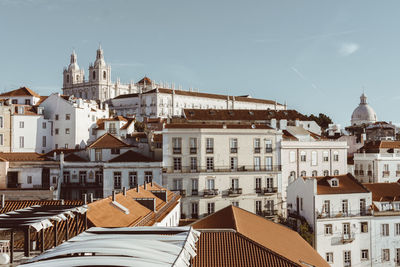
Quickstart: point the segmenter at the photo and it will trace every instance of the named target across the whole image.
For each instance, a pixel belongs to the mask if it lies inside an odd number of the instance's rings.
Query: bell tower
[[[114,93],[111,92],[112,88],[111,79],[111,69],[110,65],[106,64],[101,46],[100,45],[96,52],[96,59],[94,63],[89,66],[89,82],[93,88],[97,91],[96,94],[97,98],[104,101],[110,98],[114,97]]]
[[[70,57],[70,63],[68,67],[69,68],[64,68],[63,75],[63,88],[65,89],[72,88],[75,84],[79,84],[83,82],[84,80],[84,70],[79,68],[79,66],[77,62],[77,56],[75,52],[76,51],[73,51]]]

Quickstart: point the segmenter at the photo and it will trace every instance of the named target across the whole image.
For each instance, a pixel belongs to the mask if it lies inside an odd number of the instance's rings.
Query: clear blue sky
[[[119,76],[122,82],[136,81],[146,74],[153,79],[181,84],[185,89],[192,87],[208,92],[236,95],[250,94],[254,97],[270,99],[288,103],[289,107],[306,114],[323,112],[330,116],[334,121],[343,125],[349,124],[351,113],[358,104],[363,85],[370,103],[377,113],[379,120],[399,122],[400,101],[400,1],[300,1],[295,0],[259,1],[187,1],[161,0],[157,1],[31,0],[0,0],[0,92],[26,86],[44,95],[60,90],[62,83],[62,70],[69,62],[69,57],[73,47],[77,52],[79,66],[87,71],[89,63],[94,61],[96,50],[100,42],[104,50],[106,61],[111,64],[113,81]]]

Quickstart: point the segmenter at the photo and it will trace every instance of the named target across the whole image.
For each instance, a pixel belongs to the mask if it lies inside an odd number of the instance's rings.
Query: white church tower
[[[110,65],[106,64],[102,48],[101,49],[101,45],[97,50],[95,63],[89,66],[89,83],[91,83],[93,88],[95,88],[95,92],[92,92],[92,98],[99,99],[102,101],[112,98],[116,96],[114,88],[111,88],[111,69]]]
[[[79,68],[79,66],[77,62],[77,56],[75,52],[76,51],[73,51],[70,58],[70,63],[68,67],[69,68],[64,68],[63,75],[63,87],[66,88],[71,87],[76,84],[82,83],[84,80],[84,70]]]

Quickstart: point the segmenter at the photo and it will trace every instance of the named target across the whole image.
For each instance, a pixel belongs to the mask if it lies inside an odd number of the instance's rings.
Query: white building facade
[[[281,175],[281,169],[276,145],[281,137],[281,133],[265,125],[221,125],[170,124],[163,130],[163,184],[171,190],[180,191],[182,196],[182,212],[185,216],[194,218],[201,217],[221,209],[231,204],[269,218],[274,218],[281,213],[280,183]]]

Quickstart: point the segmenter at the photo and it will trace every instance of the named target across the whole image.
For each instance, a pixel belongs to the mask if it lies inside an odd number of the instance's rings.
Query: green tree
[[[315,121],[321,128],[326,129],[328,128],[329,124],[331,124],[333,123],[330,117],[322,113],[319,113],[318,117],[313,114],[312,114],[309,116],[308,117],[309,119]]]

